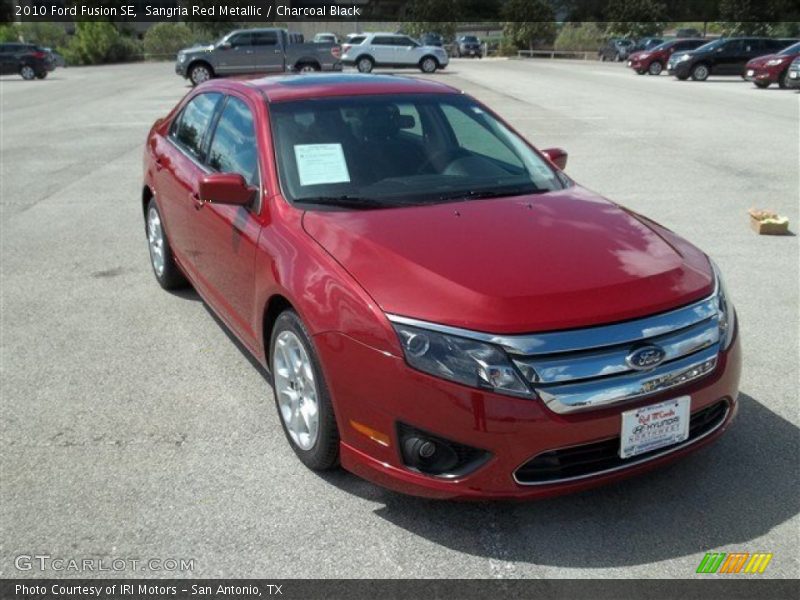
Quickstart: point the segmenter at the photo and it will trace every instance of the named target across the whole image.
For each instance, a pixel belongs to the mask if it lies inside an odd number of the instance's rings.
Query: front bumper
[[[788,79],[786,80],[789,88],[795,89],[800,88],[800,70],[790,71]],[[795,73],[795,77],[791,76]]]
[[[184,78],[188,78],[187,69],[189,62],[189,60],[186,60],[182,62],[176,60],[175,66],[175,70],[176,74]]]
[[[767,83],[777,83],[779,78],[780,70],[762,66],[760,67],[746,67],[744,72],[745,74],[745,79],[752,82]]]
[[[402,493],[441,499],[533,499],[574,492],[638,474],[679,458],[715,440],[727,429],[736,414],[741,355],[738,332],[729,350],[720,354],[717,368],[710,375],[690,384],[632,402],[570,414],[556,414],[537,399],[515,398],[471,388],[429,376],[408,367],[403,359],[378,351],[339,333],[320,333],[314,339],[335,406],[341,438],[341,462],[344,468],[370,481]],[[622,411],[690,394],[692,414],[725,399],[729,409],[723,423],[707,436],[657,457],[612,471],[568,481],[532,485],[518,484],[514,477],[515,471],[534,457],[544,452],[616,438],[620,435]],[[477,469],[463,476],[447,479],[425,475],[407,468],[403,463],[398,446],[397,427],[398,421],[461,444],[491,452],[491,458]],[[379,441],[363,433],[364,429],[354,427],[354,423],[384,434]]]
[[[681,62],[674,63],[672,67],[668,69],[668,74],[678,77],[688,77],[690,74],[691,61],[683,61]]]

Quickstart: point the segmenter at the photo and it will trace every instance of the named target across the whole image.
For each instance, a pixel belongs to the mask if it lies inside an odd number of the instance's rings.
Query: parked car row
[[[756,86],[764,88],[776,82],[781,87],[790,87],[790,66],[795,58],[800,57],[800,42],[794,39],[757,37],[738,37],[734,38],[722,38],[708,42],[702,39],[677,39],[664,42],[648,50],[632,53],[628,58],[627,66],[639,74],[658,75],[665,69],[679,80],[705,81],[710,75],[738,76],[753,82]]]

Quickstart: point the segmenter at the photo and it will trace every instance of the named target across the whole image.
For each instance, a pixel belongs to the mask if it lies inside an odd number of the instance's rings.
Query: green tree
[[[612,37],[627,37],[636,38],[661,34],[666,26],[666,6],[657,0],[610,0],[606,8],[607,34]]]
[[[141,58],[142,50],[140,43],[131,37],[122,36],[113,24],[105,21],[82,21],[76,23],[76,29],[75,34],[64,50],[65,57],[71,64],[99,64],[113,62],[119,62]]]
[[[27,22],[19,25],[19,30],[20,34],[26,43],[35,43],[41,46],[53,48],[60,48],[66,46],[68,40],[68,36],[64,27],[58,23],[48,22]]]
[[[557,50],[590,51],[597,50],[602,44],[605,35],[603,30],[594,22],[588,22],[584,23],[566,23],[555,40],[554,47]]]
[[[13,25],[0,25],[0,42],[13,42],[18,41],[19,32],[17,27]]]
[[[797,10],[793,8],[790,0],[720,0],[719,7],[720,22],[718,24],[724,36],[753,35],[775,35],[787,29],[780,23],[773,20],[779,17],[784,17],[787,21],[791,21],[792,15],[797,15]]]
[[[556,35],[556,25],[554,21],[555,16],[552,8],[549,3],[544,0],[507,0],[502,9],[502,16],[505,20],[503,27],[504,36],[512,44],[519,49],[525,48],[532,49],[535,45],[552,43]]]
[[[146,33],[144,37],[144,50],[148,58],[174,58],[178,51],[190,45],[195,41],[196,35],[189,26],[183,23],[177,23],[163,22],[152,26]]]
[[[407,19],[402,25],[403,31],[413,37],[418,37],[425,33],[436,32],[449,39],[455,36],[456,28],[460,13],[460,0],[413,0],[407,5],[405,14]]]

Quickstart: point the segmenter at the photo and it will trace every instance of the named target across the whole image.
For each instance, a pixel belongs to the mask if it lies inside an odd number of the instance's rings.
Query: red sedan
[[[745,79],[752,81],[758,88],[766,88],[774,83],[778,83],[779,87],[784,88],[789,87],[789,67],[794,59],[800,56],[800,41],[775,54],[764,55],[751,60],[745,66]]]
[[[306,466],[320,470],[340,466],[369,480],[402,492],[437,498],[533,498],[574,491],[639,473],[694,451],[720,436],[735,416],[741,355],[734,310],[717,269],[706,255],[674,233],[575,184],[563,171],[567,154],[556,149],[537,151],[485,105],[444,84],[392,76],[308,75],[249,81],[212,81],[195,88],[150,131],[145,150],[142,206],[154,274],[163,288],[171,289],[189,282],[271,375],[276,408],[290,446]]]
[[[695,49],[707,42],[707,40],[695,38],[689,38],[685,39],[677,39],[667,41],[649,50],[636,52],[630,55],[626,65],[640,75],[647,73],[651,75],[659,75],[664,69],[673,53],[677,51],[687,51]]]

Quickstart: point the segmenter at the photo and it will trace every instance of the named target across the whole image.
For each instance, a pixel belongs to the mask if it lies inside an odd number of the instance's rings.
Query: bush
[[[584,23],[569,23],[565,25],[555,40],[554,47],[557,50],[572,51],[596,51],[602,45],[604,38],[604,33],[596,23],[592,22]]]
[[[0,42],[14,42],[18,41],[18,30],[15,26],[11,25],[0,25]]]
[[[50,22],[27,22],[19,25],[19,30],[22,37],[26,43],[34,43],[40,46],[54,48],[52,49],[63,47],[67,44],[68,36],[64,27],[58,24]]]
[[[141,42],[130,37],[122,36],[113,24],[106,22],[77,22],[75,34],[64,50],[64,55],[69,64],[79,64],[88,65],[135,60],[142,58],[142,49]]]
[[[170,23],[164,22],[152,26],[146,33],[144,37],[144,51],[147,58],[159,58],[170,59],[174,58],[178,51],[190,45],[196,41],[196,36],[194,31],[187,25],[183,23]]]

